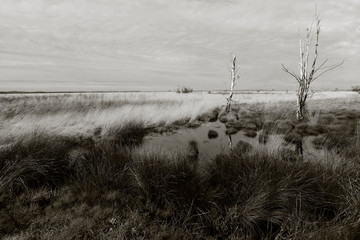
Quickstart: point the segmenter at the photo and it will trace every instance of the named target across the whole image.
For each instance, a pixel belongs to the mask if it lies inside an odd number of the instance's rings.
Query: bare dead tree
[[[299,84],[297,94],[297,104],[296,117],[299,122],[304,120],[306,115],[307,111],[306,101],[308,97],[311,97],[312,93],[309,93],[311,83],[317,79],[322,75],[342,65],[344,61],[340,63],[332,65],[326,65],[327,59],[323,62],[317,67],[318,49],[319,43],[320,27],[320,20],[315,10],[315,18],[314,18],[316,26],[315,28],[316,32],[314,34],[315,36],[314,53],[312,61],[309,60],[311,40],[311,36],[313,33],[313,23],[310,27],[306,29],[306,36],[304,40],[299,36],[299,46],[300,52],[299,70],[300,74],[299,75],[292,71],[289,71],[282,63],[282,70],[289,74],[296,79]],[[295,152],[303,159],[303,139],[296,144],[295,148]]]
[[[332,65],[326,65],[328,59],[327,59],[317,67],[318,49],[319,43],[320,27],[320,20],[315,12],[316,33],[314,34],[315,36],[314,54],[312,62],[309,60],[311,39],[310,38],[312,34],[313,29],[313,25],[306,29],[306,36],[304,40],[299,37],[300,56],[299,67],[300,74],[299,75],[292,71],[289,71],[282,63],[282,70],[289,74],[296,79],[299,84],[297,94],[297,105],[296,116],[298,121],[302,121],[305,117],[306,111],[306,101],[309,95],[310,84],[317,79],[322,75],[342,65],[344,61],[340,63]]]
[[[234,54],[232,59],[231,72],[231,83],[229,97],[225,99],[227,99],[227,103],[225,111],[228,112],[230,112],[234,88],[235,86],[236,79],[241,78],[238,76],[236,77],[237,70],[236,65],[236,55]]]

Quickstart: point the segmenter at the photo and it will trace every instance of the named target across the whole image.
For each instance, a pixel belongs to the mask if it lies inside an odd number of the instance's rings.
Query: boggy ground
[[[252,138],[259,134],[258,138],[259,142],[265,144],[270,134],[279,134],[283,136],[284,140],[290,144],[296,144],[304,141],[309,136],[313,137],[311,142],[315,149],[324,149],[351,156],[353,152],[351,141],[360,144],[360,100],[357,99],[347,102],[341,99],[331,101],[325,100],[319,100],[311,102],[305,119],[300,122],[295,119],[295,111],[296,107],[294,103],[286,102],[280,104],[237,104],[232,107],[230,113],[224,112],[222,108],[218,107],[210,111],[200,115],[193,122],[189,119],[185,119],[175,122],[175,127],[181,124],[187,127],[197,127],[204,123],[218,121],[226,125],[226,135],[233,135],[240,131],[245,132],[245,136]]]
[[[146,132],[154,129],[137,122],[110,128],[104,135],[100,129],[95,129],[92,137],[80,137],[57,135],[39,130],[23,135],[10,144],[0,149],[0,236],[6,239],[201,239],[360,239],[360,151],[356,127],[359,103],[352,100],[351,104],[336,106],[336,102],[320,111],[311,112],[319,105],[324,106],[322,102],[313,102],[308,122],[299,124],[292,120],[293,104],[273,106],[271,110],[260,105],[236,105],[229,115],[222,114],[221,108],[202,114],[194,122],[215,120],[204,116],[213,116],[216,111],[218,119],[229,118],[225,123],[229,126],[239,122],[247,127],[251,126],[266,132],[280,131],[301,135],[318,134],[325,140],[321,142],[330,151],[335,151],[337,159],[325,158],[318,162],[294,161],[289,151],[260,151],[243,142],[238,144],[230,154],[221,154],[200,169],[192,148],[187,152],[171,155],[155,152],[139,154],[137,146],[141,145]],[[192,124],[190,120],[176,125]]]

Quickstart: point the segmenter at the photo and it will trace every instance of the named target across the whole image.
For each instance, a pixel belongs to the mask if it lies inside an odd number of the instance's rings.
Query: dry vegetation
[[[117,95],[74,95],[1,97],[0,202],[0,236],[6,239],[360,239],[360,141],[359,137],[360,99],[358,93],[350,94],[345,98],[328,100],[326,95],[319,95],[310,102],[310,115],[306,125],[294,123],[295,102],[273,103],[280,100],[294,100],[294,94],[268,94],[260,100],[257,94],[242,96],[234,95],[234,100],[242,103],[233,106],[230,114],[223,114],[224,106],[218,107],[219,103],[226,102],[224,96],[211,94],[130,93]],[[240,141],[229,154],[224,153],[198,167],[193,155],[185,152],[171,155],[154,151],[140,154],[138,148],[147,132],[157,130],[165,126],[172,127],[186,126],[217,119],[226,124],[227,128],[236,131],[246,129],[249,133],[259,131],[265,136],[274,132],[281,132],[290,142],[308,136],[318,136],[314,144],[324,147],[329,154],[311,160],[297,161],[292,152],[284,150],[262,151]],[[260,103],[254,103],[257,97]]]

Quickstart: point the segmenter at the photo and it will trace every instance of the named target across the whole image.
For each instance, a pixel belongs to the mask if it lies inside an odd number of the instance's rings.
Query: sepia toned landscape
[[[191,239],[302,240],[307,239],[360,240],[360,72],[358,66],[360,59],[360,3],[355,0],[302,1],[184,0],[51,0],[3,0],[0,7],[0,239],[8,240],[117,239]]]
[[[309,104],[309,120],[305,123],[297,123],[295,116],[294,92],[256,92],[238,93],[234,95],[235,103],[229,113],[225,113],[224,94],[200,93],[152,93],[21,94],[1,95],[1,231],[5,239],[47,239],[94,238],[98,239],[133,238],[175,239],[179,238],[214,239],[221,237],[230,238],[273,239],[355,239],[359,236],[360,156],[360,109],[360,95],[355,92],[316,92]],[[305,141],[304,155],[301,160],[294,151],[297,141]],[[229,135],[233,138],[231,150],[228,139]]]

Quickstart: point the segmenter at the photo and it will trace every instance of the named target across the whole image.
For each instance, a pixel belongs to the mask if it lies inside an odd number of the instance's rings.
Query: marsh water
[[[275,151],[279,149],[286,148],[292,150],[296,149],[294,145],[288,143],[283,140],[283,135],[274,134],[268,136],[268,141],[264,144],[259,142],[259,135],[260,131],[258,131],[256,137],[253,138],[246,136],[244,130],[231,135],[226,135],[226,128],[224,124],[220,122],[209,122],[203,124],[197,128],[183,128],[171,133],[153,133],[145,137],[144,143],[142,146],[143,149],[153,149],[170,152],[181,152],[186,150],[190,141],[195,140],[198,145],[199,155],[200,159],[207,160],[213,159],[218,153],[230,152],[232,146],[233,149],[240,140],[249,143],[255,148],[260,149],[264,149],[268,151]],[[308,137],[304,139],[304,147],[306,155],[315,157],[324,155],[324,151],[321,149],[315,149],[311,142],[314,137]],[[209,139],[208,134],[209,130],[214,130],[219,134],[216,138]],[[229,136],[231,136],[231,147],[230,144],[230,140]]]

